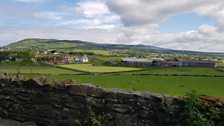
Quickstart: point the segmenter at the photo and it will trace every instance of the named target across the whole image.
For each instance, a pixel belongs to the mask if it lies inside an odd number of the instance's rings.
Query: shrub
[[[168,121],[172,123],[172,125],[177,126],[215,126],[215,124],[214,120],[219,119],[220,111],[220,109],[219,108],[211,107],[208,111],[208,112],[202,109],[203,108],[201,99],[199,97],[195,91],[193,91],[191,92],[186,94],[187,98],[185,100],[184,98],[184,103],[183,110],[179,110],[177,109],[173,106],[167,104],[167,102],[163,102],[163,107],[169,116],[168,119]]]
[[[76,119],[73,121],[73,125],[76,126],[106,126],[107,123],[106,118],[100,115],[98,116],[95,114],[91,108],[92,107],[89,107],[89,111],[88,115],[85,119],[80,121],[81,120]]]

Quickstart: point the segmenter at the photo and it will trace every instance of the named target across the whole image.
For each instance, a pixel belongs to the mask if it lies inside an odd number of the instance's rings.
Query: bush
[[[163,102],[163,107],[169,116],[168,119],[168,121],[172,123],[172,125],[177,126],[215,126],[215,120],[221,118],[219,117],[220,113],[220,109],[218,108],[212,107],[208,110],[207,111],[202,109],[203,107],[201,99],[199,97],[195,91],[193,91],[191,92],[186,94],[187,97],[188,98],[184,99],[184,103],[183,110],[179,110],[177,109],[173,106],[168,105],[167,102]]]
[[[76,119],[73,121],[73,125],[76,126],[105,126],[107,125],[107,121],[106,118],[100,115],[98,116],[95,114],[91,108],[92,107],[89,107],[89,111],[88,115],[85,119],[80,121],[81,120]]]

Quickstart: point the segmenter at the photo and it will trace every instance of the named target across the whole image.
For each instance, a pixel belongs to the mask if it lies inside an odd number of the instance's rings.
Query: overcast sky
[[[0,46],[6,45],[13,42],[26,38],[44,38],[59,39],[78,40],[91,41],[101,43],[141,44],[149,45],[174,49],[203,51],[224,52],[224,0],[0,0]]]

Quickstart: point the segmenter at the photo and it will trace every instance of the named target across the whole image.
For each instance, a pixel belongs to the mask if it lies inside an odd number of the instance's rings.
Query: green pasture
[[[0,62],[0,67],[3,66],[7,66],[5,67],[12,66],[45,66],[42,64],[30,61],[22,61],[20,62]]]
[[[16,44],[10,46],[13,48],[14,48],[18,49],[22,47],[23,48],[31,48],[29,49],[33,48],[36,49],[34,48],[47,49],[62,49],[73,48],[77,47],[77,44],[73,43],[61,42],[54,42],[48,43],[44,42],[40,42],[37,40],[27,40],[22,42],[21,42],[19,46]]]
[[[78,72],[64,69],[52,67],[32,66],[20,66],[16,67],[16,66],[14,67],[0,67],[0,72],[4,73],[15,74],[50,74],[54,75],[61,74],[78,74],[82,72]]]
[[[220,67],[224,67],[224,63],[217,63],[217,66]]]
[[[94,57],[94,58],[104,61],[122,61],[122,58],[124,57],[116,57],[110,56],[112,57],[108,56],[98,56]]]
[[[203,77],[181,76],[161,76],[139,75],[65,75],[67,76],[64,75],[60,76],[49,76],[50,79],[57,80],[62,80],[71,79],[81,83],[89,83],[106,88],[117,88],[126,90],[146,92],[151,92],[167,94],[176,96],[180,96],[185,94],[185,93],[190,91],[195,90],[199,93],[214,96],[218,96],[223,97],[224,95],[224,77]]]
[[[72,69],[75,71],[65,69],[48,66],[8,66],[0,67],[0,72],[5,73],[19,73],[26,74],[27,77],[32,77],[37,75],[34,74],[41,74],[48,77],[52,80],[73,80],[82,83],[90,83],[101,87],[108,88],[117,88],[131,91],[150,92],[160,93],[172,95],[176,96],[180,96],[192,90],[197,90],[198,93],[203,94],[214,96],[224,97],[224,77],[218,77],[198,76],[195,75],[223,76],[224,72],[219,71],[215,69],[209,68],[157,68],[145,69],[141,70],[141,68],[125,67],[96,66],[92,66],[91,64],[69,64],[67,65],[58,65],[61,67]],[[75,70],[79,71],[83,71],[96,73],[100,73],[102,74],[89,75],[77,75],[83,72],[76,72]],[[193,75],[191,76],[173,76],[174,74],[179,75]],[[117,72],[121,74],[114,74],[109,72]],[[133,71],[131,72],[124,72],[126,71]],[[104,75],[103,73],[108,73]]]
[[[191,76],[196,75],[203,75],[216,76],[214,75],[219,76],[224,76],[224,72],[222,72],[216,69],[212,68],[206,68],[190,67],[173,67],[169,68],[153,68],[145,70],[134,72],[126,72],[121,74],[128,74],[126,75],[135,74],[153,74],[170,75],[193,75]]]
[[[60,67],[71,69],[79,71],[89,72],[96,73],[106,73],[117,72],[130,71],[141,70],[140,68],[126,67],[122,67],[106,66],[94,66],[91,64],[67,64],[65,65],[57,65]]]
[[[101,55],[109,55],[109,52],[111,51],[101,50],[88,50],[82,49],[84,50],[80,49],[76,49],[73,51],[78,52],[87,52]]]

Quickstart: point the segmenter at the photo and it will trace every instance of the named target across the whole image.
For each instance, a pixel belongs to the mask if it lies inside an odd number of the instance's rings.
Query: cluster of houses
[[[42,63],[49,64],[60,64],[73,63],[77,63],[81,62],[86,63],[84,62],[89,62],[89,60],[88,56],[83,54],[84,55],[76,55],[64,54],[56,52],[51,52],[47,51],[41,52],[32,53],[34,52],[12,51],[5,51],[5,48],[0,48],[0,62],[17,62],[30,61]]]
[[[89,59],[87,55],[81,56],[74,56],[70,57],[72,56],[67,56],[67,55],[63,57],[58,56],[54,55],[53,58],[52,58],[45,63],[52,64],[60,64],[75,63],[82,63],[89,62]]]
[[[122,64],[137,66],[150,66],[167,67],[203,67],[216,68],[216,63],[215,61],[201,60],[190,60],[186,59],[172,60],[165,60],[161,58],[154,58],[150,59],[142,58],[125,58],[123,59],[122,60]]]
[[[10,49],[5,47],[0,47],[0,51],[8,51]]]
[[[5,51],[0,51],[0,62],[9,62],[13,61],[20,62],[26,60],[30,60],[34,62],[39,62],[49,64],[57,64],[76,63],[82,63],[89,62],[89,60],[88,56],[84,54],[78,55],[70,54],[58,53],[54,51],[48,51],[38,52],[34,54],[32,53],[26,52],[6,51],[5,52],[6,48],[0,48],[0,49]],[[218,57],[217,60],[212,61],[210,60],[196,60],[196,57],[195,60],[184,59],[166,60],[163,58],[140,58],[132,57],[130,58],[123,58],[121,62],[113,61],[106,62],[112,65],[117,65],[121,64],[133,66],[149,66],[168,67],[203,67],[216,68],[218,62],[224,62],[224,57]]]

